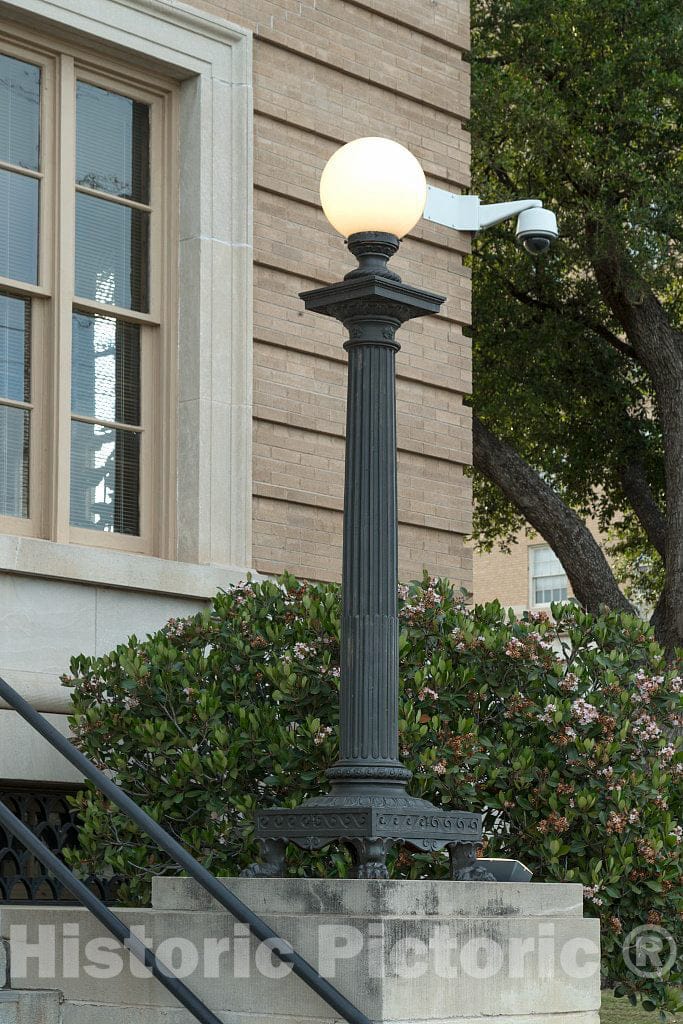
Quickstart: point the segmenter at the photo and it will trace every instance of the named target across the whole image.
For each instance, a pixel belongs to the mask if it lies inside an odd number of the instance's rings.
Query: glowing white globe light
[[[427,187],[424,173],[418,161],[409,150],[393,140],[376,137],[368,137],[355,140],[343,146],[334,153],[325,166],[320,180],[320,197],[323,210],[332,227],[345,237],[357,232],[377,231],[390,233],[401,238],[411,230],[421,217],[426,203]]]

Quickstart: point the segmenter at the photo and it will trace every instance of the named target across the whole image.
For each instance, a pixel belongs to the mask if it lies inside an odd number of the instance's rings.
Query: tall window
[[[158,553],[153,508],[163,506],[162,393],[168,382],[164,305],[168,300],[171,261],[162,262],[172,234],[173,170],[163,158],[171,138],[173,86],[77,50],[58,52],[1,34],[0,50],[0,530]]]
[[[0,59],[0,276],[7,285],[13,281],[38,285],[39,203],[41,180],[40,100],[41,90],[41,67],[4,55]],[[26,519],[30,513],[30,492],[29,481],[33,402],[31,302],[9,288],[0,289],[0,515]]]
[[[538,606],[566,600],[568,596],[568,580],[560,561],[549,546],[534,546],[529,549],[530,554],[531,600],[532,605]]]

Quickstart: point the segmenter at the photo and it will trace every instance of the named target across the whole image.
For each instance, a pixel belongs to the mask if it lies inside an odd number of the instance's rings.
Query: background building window
[[[530,547],[531,603],[534,607],[567,600],[568,596],[568,580],[560,561],[548,545]]]
[[[0,530],[159,554],[153,510],[165,508],[164,487],[173,494],[170,481],[161,479],[163,459],[157,457],[163,431],[159,411],[166,406],[159,385],[171,383],[164,362],[165,324],[173,319],[161,300],[174,289],[164,287],[164,254],[173,235],[173,176],[163,159],[172,130],[173,86],[146,74],[142,80],[127,66],[94,58],[84,50],[52,50],[47,39],[19,39],[3,32],[0,47]]]

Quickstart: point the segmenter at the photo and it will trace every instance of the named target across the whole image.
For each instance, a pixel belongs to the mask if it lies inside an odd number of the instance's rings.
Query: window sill
[[[248,568],[214,565],[200,565],[168,560],[121,551],[74,544],[63,544],[22,536],[0,535],[0,572],[12,573],[128,590],[200,599],[210,599],[218,590],[245,579]]]

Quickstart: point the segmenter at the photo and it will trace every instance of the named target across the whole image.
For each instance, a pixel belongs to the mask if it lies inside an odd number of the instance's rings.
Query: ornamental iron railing
[[[78,840],[79,812],[71,805],[70,797],[76,794],[77,789],[40,789],[0,785],[0,801],[48,847],[61,860],[65,849],[76,846]],[[52,874],[48,871],[37,857],[23,846],[9,830],[0,825],[0,901],[12,903],[45,903],[65,905],[77,903],[68,889]],[[110,904],[116,901],[120,879],[118,875],[109,878],[91,876],[85,880],[87,885],[103,902]]]

